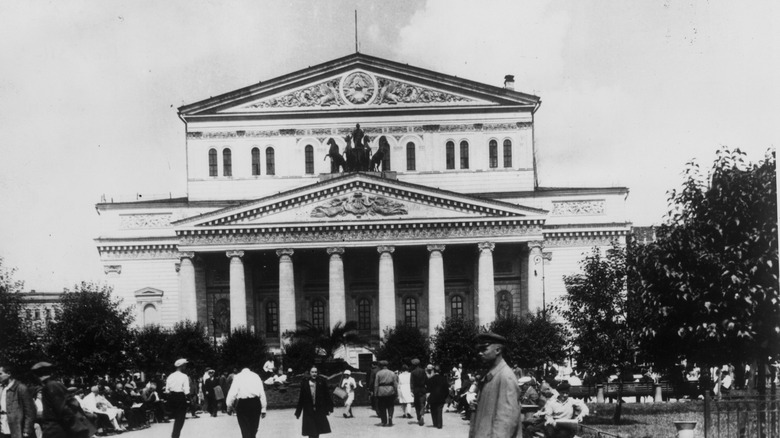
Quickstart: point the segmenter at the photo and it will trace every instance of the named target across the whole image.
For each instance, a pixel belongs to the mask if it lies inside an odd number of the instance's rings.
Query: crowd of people
[[[283,392],[291,385],[300,383],[295,415],[301,422],[301,435],[315,437],[332,432],[328,416],[334,412],[334,394],[344,400],[343,418],[355,418],[352,407],[358,388],[363,387],[368,393],[372,410],[381,421],[377,426],[394,427],[394,418],[411,419],[406,424],[425,425],[427,414],[434,428],[444,429],[444,412],[459,413],[462,420],[468,421],[471,437],[571,437],[588,410],[584,403],[569,397],[569,384],[536,379],[510,367],[503,358],[506,339],[493,333],[479,335],[477,348],[483,365],[479,370],[467,371],[459,364],[448,371],[436,364],[426,364],[417,357],[391,371],[388,361],[375,361],[365,378],[355,379],[349,369],[344,371],[335,391],[314,365],[292,380],[292,370],[277,366],[272,357],[254,372],[246,363],[228,373],[209,369],[200,377],[187,372],[188,360],[183,358],[176,360],[170,375],[144,376],[139,373],[102,378],[94,381],[56,380],[51,377],[56,371],[51,363],[41,362],[31,368],[39,381],[28,388],[0,363],[0,436],[17,438],[84,437],[113,434],[150,427],[152,423],[172,423],[171,438],[180,438],[188,412],[194,418],[204,411],[215,417],[220,413],[235,414],[243,438],[254,438],[268,407],[266,390]],[[396,418],[396,406],[400,407],[400,415]]]

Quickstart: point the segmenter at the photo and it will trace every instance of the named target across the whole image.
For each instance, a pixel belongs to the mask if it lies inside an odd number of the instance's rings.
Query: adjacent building
[[[485,325],[500,316],[533,312],[565,293],[562,276],[576,271],[583,253],[616,239],[623,241],[631,226],[625,212],[626,188],[540,187],[537,182],[534,122],[541,98],[514,90],[513,76],[506,76],[501,88],[358,53],[178,108],[178,113],[186,128],[187,197],[98,203],[96,207],[104,225],[96,242],[108,281],[124,302],[137,307],[137,323],[170,325],[185,319],[201,321],[215,337],[242,325],[263,334],[271,345],[279,345],[281,335],[302,319],[323,328],[354,319],[363,333],[378,341],[386,327],[408,323],[430,334],[447,316],[468,316]],[[364,168],[333,169],[331,152],[356,148],[362,143],[385,156],[370,172]]]

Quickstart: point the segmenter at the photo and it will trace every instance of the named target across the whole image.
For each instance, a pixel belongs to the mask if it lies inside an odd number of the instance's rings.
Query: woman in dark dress
[[[317,438],[321,434],[326,434],[331,432],[330,426],[326,416],[333,412],[333,405],[331,396],[326,381],[318,376],[318,371],[316,367],[310,368],[310,377],[301,382],[300,393],[298,402],[295,413],[295,417],[298,418],[303,414],[302,426],[302,435],[312,438]]]

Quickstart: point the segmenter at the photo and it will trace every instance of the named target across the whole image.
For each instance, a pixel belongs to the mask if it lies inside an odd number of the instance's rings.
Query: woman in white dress
[[[403,418],[412,418],[411,411],[414,400],[411,389],[410,380],[411,375],[409,371],[409,367],[405,364],[402,364],[402,369],[398,376],[398,393],[399,402],[403,407]]]

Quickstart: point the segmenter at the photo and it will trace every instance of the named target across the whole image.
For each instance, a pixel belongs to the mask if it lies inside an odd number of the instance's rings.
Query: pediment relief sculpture
[[[236,109],[240,111],[259,109],[283,109],[300,107],[304,108],[311,107],[317,108],[347,106],[415,104],[444,104],[477,103],[477,100],[454,94],[381,76],[377,76],[363,71],[353,71],[336,78],[332,78],[303,88],[280,95],[263,99]]]
[[[311,213],[311,217],[316,217],[320,218],[325,217],[331,218],[339,216],[353,215],[359,218],[365,215],[372,216],[385,216],[404,215],[408,214],[408,210],[403,203],[381,196],[367,196],[360,192],[347,196],[333,199],[322,205],[315,207]]]

